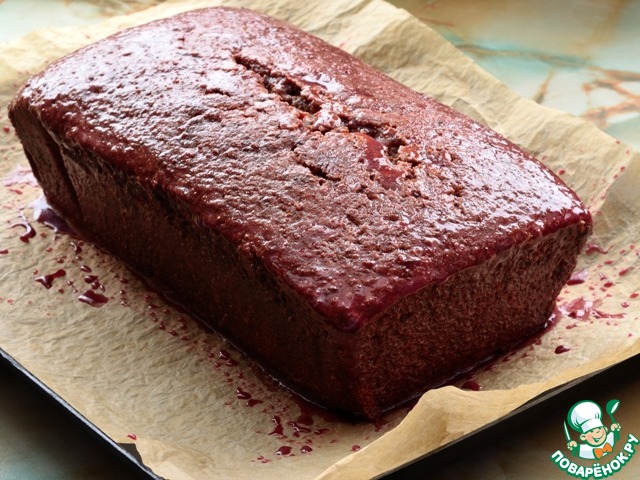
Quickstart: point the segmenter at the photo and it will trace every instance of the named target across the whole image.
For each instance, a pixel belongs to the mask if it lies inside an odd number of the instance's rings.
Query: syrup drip
[[[87,290],[82,294],[78,297],[78,300],[89,305],[97,308],[101,307],[108,302],[108,298],[102,295],[91,290]]]
[[[9,250],[7,249],[0,249],[0,255],[8,254],[9,252]]]
[[[292,426],[294,431],[293,436],[296,437],[300,437],[301,432],[302,433],[311,433],[312,429],[308,426],[304,426],[294,421],[291,421],[287,423],[290,426]]]
[[[41,223],[50,228],[56,233],[64,233],[74,237],[77,236],[76,232],[69,226],[67,222],[54,211],[47,202],[45,197],[43,196],[34,201],[31,205],[33,209],[34,217],[37,222]]]
[[[276,450],[275,454],[281,456],[286,456],[291,454],[292,447],[288,446],[282,446]]]
[[[567,346],[563,345],[560,345],[555,348],[555,354],[560,354],[565,353],[571,350],[571,348]]]
[[[35,278],[35,281],[40,283],[47,289],[52,288],[53,281],[54,279],[62,277],[66,275],[66,270],[60,269],[53,273],[45,275]]]
[[[598,310],[603,300],[595,300],[593,301],[587,300],[583,297],[579,297],[558,307],[561,313],[575,319],[585,320],[592,315],[596,318],[624,318],[624,313],[611,314]]]
[[[26,231],[19,236],[20,240],[28,244],[30,239],[36,237],[36,231],[26,219],[24,216],[22,216],[23,220],[22,222],[18,222],[13,224],[8,227],[10,228],[23,227]]]
[[[594,253],[607,254],[609,250],[606,250],[602,247],[594,243],[588,243],[585,252],[588,256],[589,255]]]
[[[238,365],[238,361],[234,360],[229,353],[225,350],[220,350],[219,355],[220,360],[225,360],[226,365],[231,367],[236,366]]]
[[[573,273],[567,282],[567,285],[574,285],[581,284],[585,282],[588,276],[588,271],[587,269],[583,269],[581,270]]]
[[[242,400],[246,399],[247,400],[252,398],[250,397],[252,397],[250,393],[245,391],[238,387],[236,390],[236,396],[237,398]]]
[[[482,387],[476,382],[472,380],[468,380],[462,385],[462,389],[470,390],[474,391],[478,391],[482,390]]]
[[[275,426],[274,430],[267,435],[283,435],[284,433],[284,429],[280,417],[276,415],[277,416],[273,416],[272,421],[274,422]]]
[[[308,446],[309,445],[305,445],[300,448],[300,452],[303,454],[305,454],[309,453],[313,451],[312,447]]]

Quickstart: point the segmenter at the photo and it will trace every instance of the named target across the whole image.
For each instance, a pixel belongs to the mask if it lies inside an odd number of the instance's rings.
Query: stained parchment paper
[[[0,346],[101,430],[119,443],[134,443],[144,462],[157,474],[173,480],[215,478],[369,478],[441,446],[500,417],[552,387],[639,353],[640,227],[640,156],[583,120],[544,108],[514,94],[422,23],[405,12],[380,1],[196,1],[168,2],[155,8],[88,27],[42,30],[0,47],[0,243]],[[281,389],[216,334],[205,331],[185,313],[169,305],[113,258],[76,238],[36,221],[40,194],[3,108],[24,81],[54,59],[121,29],[189,9],[219,4],[250,7],[290,22],[358,56],[402,82],[476,118],[522,146],[555,170],[586,201],[595,217],[595,233],[577,269],[579,273],[560,296],[554,321],[544,333],[505,355],[491,361],[448,386],[427,392],[413,408],[398,409],[375,424],[343,420],[314,408]],[[55,219],[47,219],[51,227],[61,227]]]

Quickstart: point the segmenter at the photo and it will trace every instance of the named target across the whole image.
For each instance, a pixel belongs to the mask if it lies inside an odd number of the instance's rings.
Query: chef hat
[[[602,411],[596,402],[589,401],[583,401],[575,404],[568,413],[568,420],[572,428],[578,432],[585,433],[597,427],[603,427],[603,424],[601,420],[602,415]]]

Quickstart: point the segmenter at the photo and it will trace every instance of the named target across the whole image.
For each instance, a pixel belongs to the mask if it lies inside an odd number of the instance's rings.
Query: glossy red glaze
[[[403,86],[338,49],[271,19],[237,10],[223,9],[186,13],[178,21],[158,21],[151,27],[129,30],[84,49],[49,68],[46,75],[34,77],[22,93],[52,131],[57,132],[69,148],[90,151],[124,171],[133,172],[143,185],[163,190],[186,206],[203,222],[264,262],[267,268],[321,312],[334,327],[351,332],[397,300],[465,268],[472,267],[526,239],[547,235],[571,223],[591,223],[589,214],[571,190],[547,168],[506,139],[457,112]],[[290,207],[293,199],[305,206],[303,212]]]

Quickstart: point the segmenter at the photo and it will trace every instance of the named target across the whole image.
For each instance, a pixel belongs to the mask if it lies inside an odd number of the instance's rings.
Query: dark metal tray
[[[438,449],[420,457],[378,477],[386,479],[426,479],[450,464],[477,452],[498,439],[527,427],[534,426],[541,416],[547,416],[552,412],[564,410],[576,400],[589,397],[593,391],[609,388],[629,380],[631,372],[638,372],[640,368],[640,355],[636,355],[606,369],[594,372],[544,393],[507,415]],[[133,443],[117,443],[89,421],[5,351],[0,349],[0,366],[7,366],[20,374],[20,380],[31,384],[30,388],[36,390],[54,404],[54,413],[64,417],[67,421],[96,439],[98,447],[119,464],[119,471],[126,471],[128,479],[163,480],[142,463]]]

